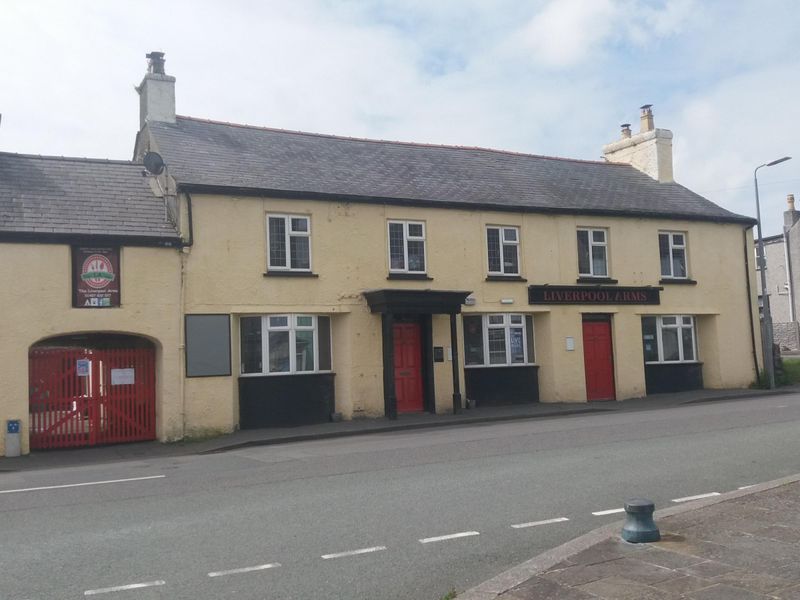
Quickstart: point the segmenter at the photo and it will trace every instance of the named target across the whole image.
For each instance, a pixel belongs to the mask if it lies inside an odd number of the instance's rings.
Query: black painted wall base
[[[240,429],[249,429],[280,426],[294,426],[317,423],[330,422],[335,405],[334,373],[317,374],[253,377],[239,377]]]
[[[524,367],[501,367],[465,369],[466,396],[475,407],[530,403],[539,402],[538,375],[538,366],[526,366]]]
[[[674,364],[645,364],[646,391],[647,395],[654,394],[685,391],[703,389],[702,363],[678,363]]]

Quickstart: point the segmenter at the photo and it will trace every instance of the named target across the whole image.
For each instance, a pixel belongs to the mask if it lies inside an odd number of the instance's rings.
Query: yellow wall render
[[[641,333],[642,314],[682,314],[707,315],[697,320],[701,359],[708,358],[708,386],[744,387],[754,379],[744,273],[742,225],[695,221],[465,210],[310,200],[193,195],[195,242],[187,261],[186,311],[255,314],[283,312],[333,314],[333,349],[336,374],[337,409],[345,415],[383,415],[382,361],[380,316],[369,313],[361,293],[368,289],[393,288],[472,291],[477,304],[463,308],[465,313],[516,312],[533,315],[541,401],[585,401],[581,313],[606,312],[612,315],[617,398],[639,397],[645,394]],[[658,231],[687,231],[690,275],[698,285],[663,285],[661,306],[530,306],[527,301],[527,284],[577,284],[577,227],[607,227],[610,274],[622,286],[660,285]],[[312,270],[317,277],[301,278],[266,277],[266,214],[305,214],[311,217]],[[387,220],[421,220],[426,223],[427,271],[431,281],[388,281]],[[504,225],[520,227],[520,273],[527,282],[486,282],[487,268],[485,226]],[[451,407],[452,379],[449,361],[434,366],[437,411]],[[449,346],[449,327],[446,316],[434,316],[434,345]],[[575,351],[566,350],[566,337],[575,339]],[[706,319],[716,319],[715,327],[705,328]],[[463,347],[458,348],[459,359],[463,368]],[[715,343],[701,337],[719,335]],[[722,365],[715,375],[713,364]]]
[[[183,366],[180,353],[180,272],[178,252],[172,249],[139,247],[122,247],[120,257],[121,279],[121,307],[101,309],[72,308],[71,285],[71,251],[69,246],[58,244],[16,244],[2,243],[0,247],[0,278],[13,284],[0,287],[0,310],[5,316],[0,353],[2,392],[0,399],[0,422],[10,419],[20,419],[22,423],[22,452],[29,452],[28,427],[28,351],[31,345],[46,338],[75,333],[98,332],[134,334],[148,338],[156,344],[156,395],[157,437],[163,441],[178,439],[183,435],[179,392]],[[0,435],[0,454],[4,453],[4,437]]]

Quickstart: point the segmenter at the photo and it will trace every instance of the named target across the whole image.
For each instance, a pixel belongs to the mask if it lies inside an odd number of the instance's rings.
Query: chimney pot
[[[165,122],[176,123],[175,90],[175,77],[164,74],[165,52],[154,51],[147,54],[148,68],[140,85],[135,88],[140,97],[140,130],[149,122]]]
[[[623,139],[626,139],[631,137],[632,133],[630,127],[631,123],[624,123],[622,124],[621,125],[621,134]]]
[[[165,66],[164,52],[152,51],[146,55],[148,62],[148,73],[165,74]]]
[[[795,201],[794,194],[788,194],[787,197],[788,210],[794,212],[795,210]]]
[[[652,131],[654,128],[654,122],[652,110],[652,104],[645,104],[640,107],[641,111],[640,122],[640,133],[643,132]]]

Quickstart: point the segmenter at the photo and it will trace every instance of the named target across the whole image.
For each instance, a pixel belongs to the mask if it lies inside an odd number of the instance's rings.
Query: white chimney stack
[[[163,52],[154,52],[145,55],[148,60],[148,69],[141,84],[136,89],[140,97],[140,130],[146,123],[155,121],[172,123],[176,123],[175,94],[175,77],[165,75],[164,65],[165,61]]]
[[[602,147],[604,156],[609,161],[629,164],[661,183],[673,183],[672,144],[673,133],[668,130],[655,128],[651,104],[641,106],[640,125],[640,132],[632,136],[629,124],[622,124],[622,139]]]

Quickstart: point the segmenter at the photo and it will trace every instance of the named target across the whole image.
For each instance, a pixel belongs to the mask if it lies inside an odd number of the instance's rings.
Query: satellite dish
[[[155,152],[147,152],[143,158],[143,165],[148,172],[154,175],[159,175],[164,171],[165,163],[161,155]]]

